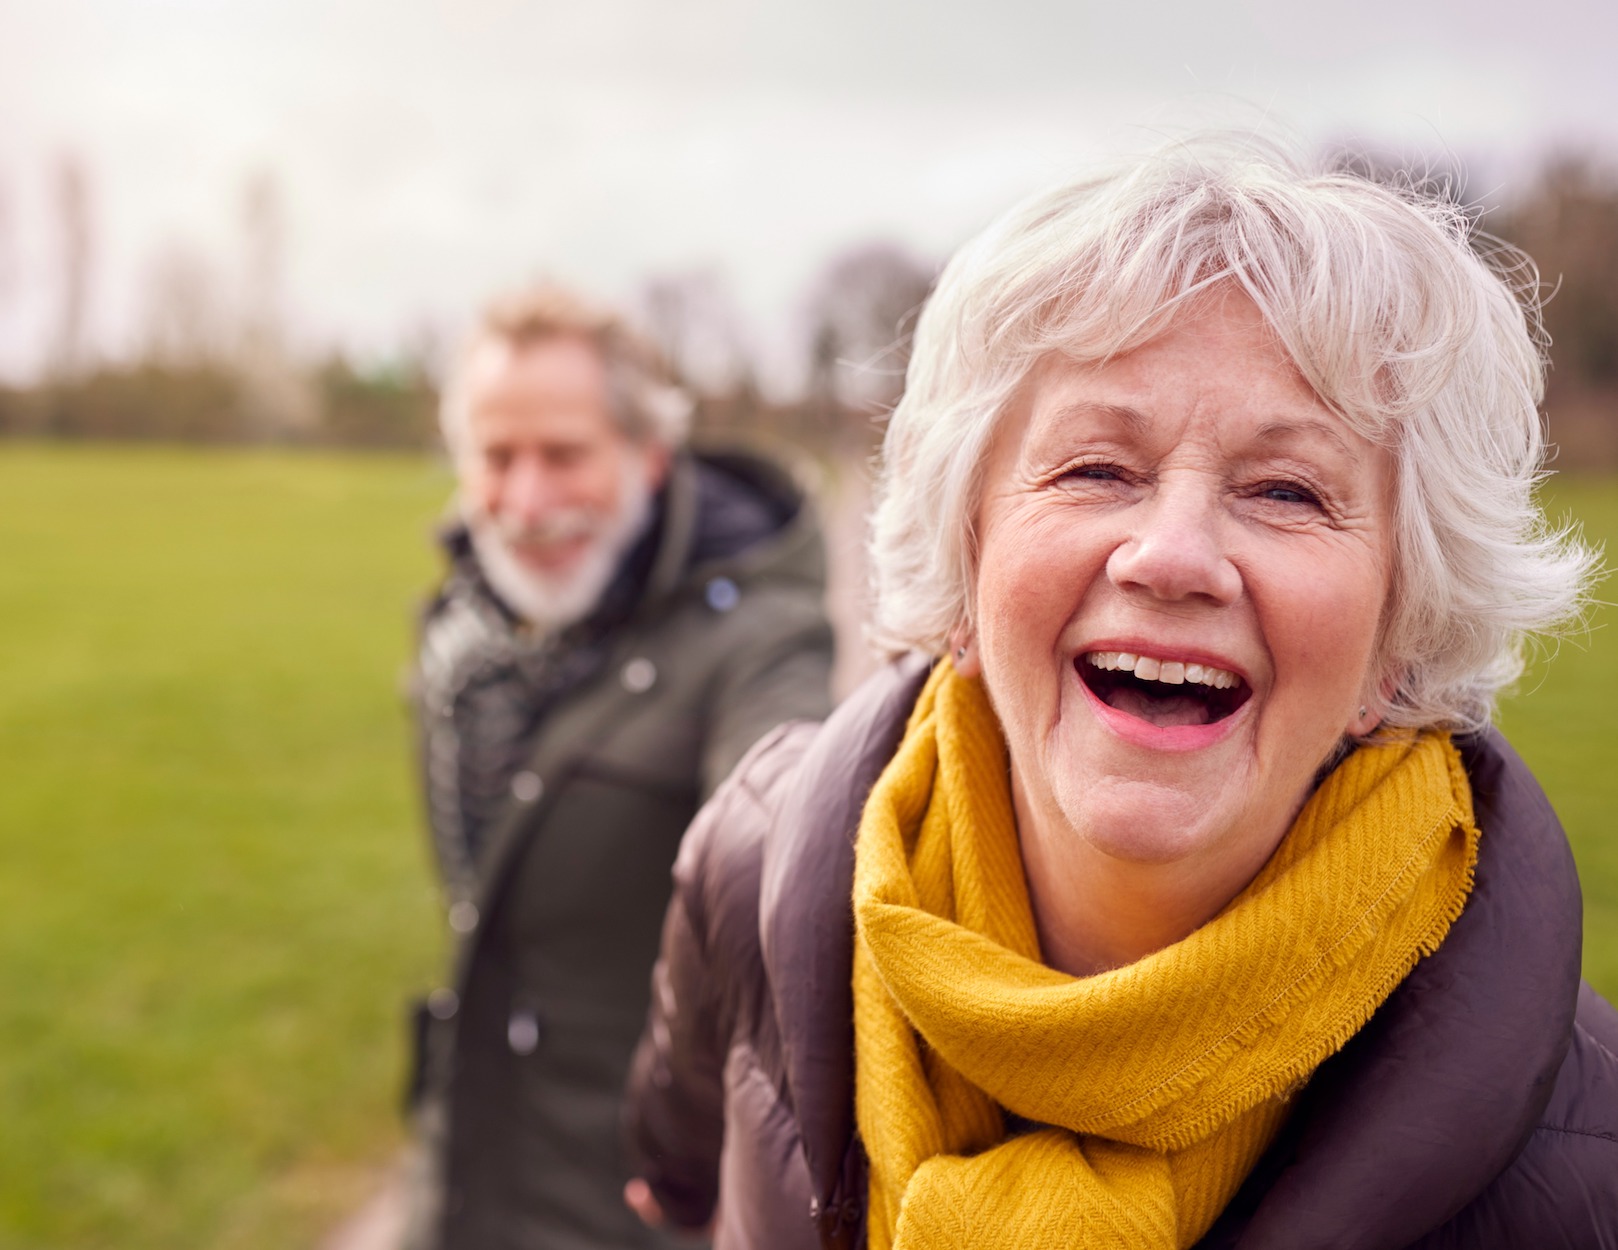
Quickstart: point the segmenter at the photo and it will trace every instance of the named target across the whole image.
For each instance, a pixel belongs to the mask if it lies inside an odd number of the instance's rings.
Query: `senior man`
[[[823,611],[824,550],[812,508],[784,471],[752,455],[697,454],[683,445],[690,404],[620,319],[561,289],[543,286],[495,303],[479,325],[447,386],[440,417],[459,482],[456,519],[443,536],[449,569],[422,623],[417,689],[426,802],[456,948],[449,983],[430,994],[421,1017],[423,1059],[417,1108],[426,1164],[409,1243],[452,1250],[658,1246],[664,1242],[623,1207],[619,1096],[645,1012],[675,851],[689,818],[750,745],[778,722],[826,713],[833,637]]]

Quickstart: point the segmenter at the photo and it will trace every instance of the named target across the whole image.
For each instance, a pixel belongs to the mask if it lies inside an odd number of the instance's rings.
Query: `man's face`
[[[463,503],[488,574],[511,605],[530,618],[575,618],[591,606],[644,517],[647,501],[661,480],[667,461],[666,452],[635,442],[624,433],[611,412],[606,368],[597,348],[581,336],[560,336],[521,346],[491,340],[472,350],[464,380],[464,427],[457,457]]]

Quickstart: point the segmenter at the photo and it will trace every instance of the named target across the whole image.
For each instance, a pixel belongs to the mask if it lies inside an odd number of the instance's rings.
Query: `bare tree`
[[[60,157],[54,170],[53,189],[59,237],[59,307],[50,361],[51,374],[60,381],[71,380],[84,370],[88,353],[87,334],[88,312],[94,256],[91,199],[88,173],[82,161],[71,153]]]
[[[158,250],[147,267],[141,323],[142,355],[151,362],[174,370],[221,364],[230,349],[226,305],[217,276],[206,255],[189,243],[172,239]]]
[[[894,243],[878,242],[859,246],[834,257],[813,288],[809,300],[809,401],[835,432],[851,433],[891,407],[902,393],[914,321],[934,282],[937,271]]]
[[[1618,468],[1618,172],[1585,156],[1563,154],[1546,163],[1528,194],[1490,224],[1495,232],[1522,248],[1537,262],[1552,364],[1544,408],[1559,467]]]
[[[732,295],[722,276],[714,270],[694,270],[656,275],[645,282],[640,300],[649,332],[684,382],[701,394],[726,395],[751,374],[750,355]]]
[[[8,323],[15,304],[20,283],[18,255],[15,236],[16,230],[14,207],[9,188],[6,184],[0,182],[0,327]],[[0,356],[10,354],[0,349]]]
[[[1531,194],[1510,213],[1501,227],[1537,261],[1543,279],[1555,292],[1545,305],[1545,320],[1552,339],[1558,375],[1552,380],[1576,382],[1588,387],[1618,388],[1618,177],[1581,158],[1563,155],[1548,163]]]
[[[700,427],[731,430],[756,428],[762,413],[752,349],[728,284],[716,270],[695,270],[654,276],[643,285],[639,303],[648,333],[668,359],[681,381],[693,391],[698,401],[697,420]]]
[[[259,171],[249,177],[242,191],[241,208],[242,276],[242,348],[247,357],[278,353],[283,349],[282,304],[282,277],[285,260],[286,226],[282,199],[277,181],[269,171]]]
[[[243,187],[241,203],[242,289],[238,356],[243,385],[244,416],[250,432],[259,437],[279,438],[306,433],[319,421],[319,406],[310,385],[292,363],[286,335],[283,285],[288,235],[284,200],[275,174],[263,169],[250,176]]]

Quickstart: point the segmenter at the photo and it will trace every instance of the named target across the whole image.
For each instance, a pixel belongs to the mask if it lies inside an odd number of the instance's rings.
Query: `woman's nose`
[[[1166,602],[1197,600],[1222,605],[1234,602],[1241,594],[1241,575],[1224,548],[1223,535],[1228,521],[1215,501],[1193,490],[1161,490],[1129,511],[1130,529],[1123,541],[1112,551],[1107,563],[1107,575],[1118,588]]]

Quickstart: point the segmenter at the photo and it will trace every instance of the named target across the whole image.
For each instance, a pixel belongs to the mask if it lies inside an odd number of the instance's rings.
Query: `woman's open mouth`
[[[1083,654],[1076,665],[1082,681],[1106,706],[1160,728],[1211,725],[1234,714],[1251,696],[1251,689],[1237,673],[1203,664],[1161,660],[1128,652],[1098,651]]]

